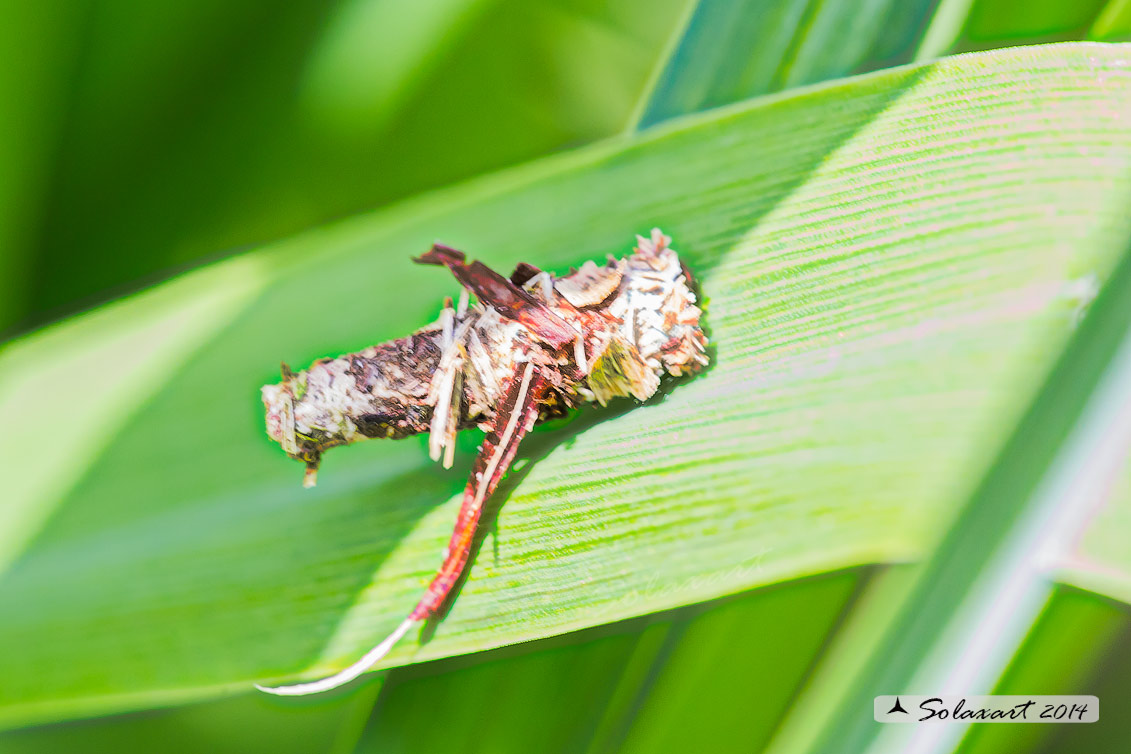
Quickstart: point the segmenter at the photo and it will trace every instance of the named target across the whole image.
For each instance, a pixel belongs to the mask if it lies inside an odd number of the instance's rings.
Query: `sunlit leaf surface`
[[[21,554],[0,578],[0,603],[21,605],[0,617],[0,644],[21,650],[0,654],[0,719],[10,725],[171,702],[262,679],[313,675],[352,660],[404,616],[439,561],[469,457],[448,474],[427,463],[421,442],[372,443],[331,453],[315,491],[300,488],[301,469],[264,438],[256,390],[281,359],[300,364],[405,333],[429,320],[453,284],[434,270],[410,266],[407,258],[441,238],[503,269],[521,259],[557,269],[631,247],[631,234],[659,224],[673,236],[706,293],[715,364],[646,406],[589,410],[564,427],[536,433],[523,452],[530,459],[498,497],[503,506],[449,615],[421,637],[410,636],[388,660],[393,665],[532,639],[842,566],[915,556],[977,482],[1131,236],[1131,73],[1126,46],[1073,45],[1004,51],[885,72],[721,111],[491,177],[254,253],[271,275],[258,295],[135,406],[82,478],[50,504],[55,512],[18,544]],[[88,398],[78,374],[72,396],[29,385],[22,399],[43,407],[39,423],[65,427],[71,402]],[[0,370],[36,370],[12,348],[0,356]],[[15,445],[8,474],[19,475],[36,448]],[[119,368],[95,355],[83,367],[93,372]]]

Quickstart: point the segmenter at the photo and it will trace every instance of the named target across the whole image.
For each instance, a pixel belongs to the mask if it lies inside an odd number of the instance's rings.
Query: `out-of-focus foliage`
[[[1131,0],[1110,0],[1097,16],[1089,32],[1089,38],[1106,41],[1125,41],[1131,39]]]
[[[243,383],[239,365],[290,356],[283,336],[298,334],[302,358],[348,349],[423,322],[439,289],[434,273],[407,272],[404,287],[387,279],[389,264],[448,228],[495,260],[580,261],[578,248],[621,244],[626,223],[600,189],[631,158],[611,147],[589,167],[593,184],[503,203],[504,212],[472,217],[491,198],[551,166],[484,181],[382,216],[303,236],[275,250],[209,269],[8,347],[0,379],[5,461],[19,467],[0,502],[0,582],[39,585],[20,609],[0,611],[0,630],[30,630],[29,657],[7,656],[37,672],[27,697],[76,682],[91,694],[25,720],[214,699],[179,708],[4,734],[0,749],[15,751],[353,751],[377,689],[382,691],[358,751],[653,751],[719,748],[768,746],[776,754],[806,751],[823,730],[906,587],[901,568],[873,580],[851,571],[491,653],[401,668],[328,699],[272,701],[242,693],[248,667],[248,651],[298,662],[294,641],[318,642],[329,625],[312,618],[363,591],[372,561],[404,536],[422,555],[419,575],[381,572],[381,583],[422,582],[450,524],[450,505],[427,511],[461,481],[416,473],[424,455],[412,442],[371,455],[344,452],[334,478],[346,487],[301,498],[276,453],[278,486],[255,481],[268,459],[240,450],[245,434],[260,434],[253,404],[219,389],[182,392],[203,372]],[[541,154],[736,100],[951,52],[1076,39],[1131,40],[1131,0],[910,0],[658,0],[420,0],[333,0],[131,3],[124,0],[0,3],[0,331],[61,315],[197,262]],[[1092,594],[1060,591],[1000,683],[1001,693],[1100,693],[1105,722],[1092,726],[1035,726],[1007,742],[1012,751],[1124,751],[1131,613]],[[523,472],[454,614],[441,624],[436,646],[441,655],[500,575],[536,595],[547,588],[539,560],[574,562],[553,546],[601,518],[560,516],[557,488],[571,489],[576,452],[600,466],[625,419],[616,415],[604,427],[582,422],[531,443],[537,458],[559,443],[575,444]],[[779,234],[785,209],[835,210],[853,190],[807,197],[804,178],[759,188],[775,200],[734,261],[783,260],[766,274],[767,300],[798,294],[789,250],[833,247],[862,228],[829,219],[829,233]],[[1125,475],[1058,577],[1125,601],[1131,594],[1127,540],[1131,496]],[[733,282],[750,272],[716,264],[734,220],[721,193],[691,181],[678,235],[703,254],[713,306],[734,311]],[[773,496],[777,483],[741,488],[773,515],[757,529],[777,545],[804,533],[826,567],[857,561],[833,552],[853,523],[805,494],[799,509]],[[1023,365],[1014,347],[963,362],[961,346],[931,351],[922,390],[952,388],[953,412],[924,412],[891,462],[957,419],[993,380],[956,387],[955,363],[1002,378],[1004,361]],[[663,527],[695,545],[726,517],[667,518],[661,472],[649,469],[657,484],[621,528],[596,528],[592,556],[612,557]],[[792,139],[765,145],[764,175],[790,176],[796,162],[839,166],[841,139],[796,142],[845,114],[846,102],[827,97]],[[307,254],[369,260],[343,289],[278,288]],[[965,444],[970,464],[935,469],[956,502],[1011,425],[1003,409]],[[843,382],[830,397],[847,417],[861,395],[884,391],[869,427],[909,408],[877,359],[871,381]],[[748,314],[744,338],[777,332],[784,352],[809,339],[780,329],[795,314],[818,322],[829,313],[805,298]],[[820,446],[763,434],[780,402],[761,394],[765,406],[739,444],[821,459]],[[680,563],[662,558],[641,592],[656,607],[719,594],[710,578],[684,594],[657,573],[677,573]],[[1060,334],[1103,277],[1086,274],[1069,283],[1039,331]],[[364,591],[349,625],[321,653],[344,657],[373,639],[371,593]],[[543,621],[593,592],[593,583],[573,578],[517,620]],[[1016,233],[1018,218],[993,212],[993,191],[971,198],[967,212],[975,226]],[[1053,337],[1010,386],[1018,409],[1061,341]],[[264,617],[253,643],[178,652],[196,641],[236,636],[248,614]],[[880,463],[846,444],[825,460],[842,475]],[[788,576],[780,549],[757,552],[758,583]],[[892,302],[884,293],[855,309],[859,327],[884,321]],[[942,286],[962,263],[926,267],[904,286]],[[425,517],[415,531],[396,510],[373,510],[382,489]],[[829,442],[820,400],[797,425]],[[628,203],[634,230],[673,216]],[[1001,727],[968,739],[974,752],[1000,750]],[[561,222],[584,226],[531,249],[534,237]],[[914,538],[894,537],[872,557],[902,557]],[[814,279],[872,273],[818,263]],[[767,111],[788,121],[813,93]],[[733,157],[736,146],[725,128],[714,134],[720,156]],[[86,511],[77,492],[118,491]],[[716,343],[737,326],[715,309]],[[307,314],[357,288],[324,319]],[[73,658],[57,666],[35,660],[56,648]],[[943,129],[928,136],[958,150],[957,132]],[[694,383],[665,400],[667,410],[692,397]],[[1094,261],[1098,246],[1091,237],[1072,252]],[[919,199],[945,200],[924,175]],[[658,181],[674,181],[691,169],[677,161]],[[529,543],[508,571],[506,544]],[[1066,175],[1048,175],[1047,191],[1067,191]],[[435,724],[438,704],[463,731]],[[206,593],[188,584],[203,573],[214,580]],[[125,671],[138,683],[125,690],[112,680]],[[843,371],[841,358],[824,364],[831,378]],[[894,138],[893,165],[909,159]],[[890,248],[923,242],[914,232]],[[883,511],[871,499],[854,511]]]
[[[364,687],[355,687],[352,694],[329,695],[310,703],[284,706],[258,692],[249,692],[194,704],[16,732],[3,735],[0,745],[5,754],[129,754],[159,750],[165,754],[203,754],[261,752],[273,754],[348,754],[354,750],[381,686],[380,678],[370,677]]]
[[[222,254],[452,181],[616,132],[624,126],[686,0],[539,0],[519,3],[494,0],[425,0],[407,3],[384,0],[297,0],[293,2],[190,0],[140,4],[129,0],[4,3],[0,16],[0,91],[0,273],[0,330],[58,314],[204,256]]]
[[[1118,731],[1128,731],[1127,719],[1131,711],[1131,696],[1124,689],[1112,688],[1111,678],[1129,679],[1127,664],[1131,662],[1131,615],[1125,606],[1097,599],[1094,595],[1060,587],[1018,651],[1018,655],[991,693],[1007,695],[1066,694],[1099,695],[1101,702],[1101,721],[1077,731],[1040,730],[1044,726],[990,725],[972,727],[959,750],[959,754],[996,754],[1006,751],[1040,751],[1049,738],[1061,741],[1044,751],[1111,751],[1110,744],[1123,738]]]
[[[1006,45],[1050,43],[1090,37],[1113,41],[1128,34],[1126,30],[1121,31],[1114,20],[1124,12],[1118,8],[1125,0],[1075,0],[1069,3],[1058,0],[982,0],[974,3],[957,45],[958,49],[984,49]]]
[[[825,2],[786,0],[779,2],[733,2],[729,0],[700,0],[677,47],[640,108],[639,126],[647,126],[680,115],[768,93],[912,61],[918,45],[932,17],[936,0],[832,0]]]
[[[1126,41],[1131,39],[1131,4],[1124,0],[1002,0],[939,0],[938,6],[918,54],[919,59],[950,53],[991,49],[1015,45],[1050,43],[1083,39],[1106,41]]]
[[[9,412],[41,408],[22,437],[4,438],[23,494],[7,503],[10,518],[26,522],[6,546],[11,567],[0,579],[0,599],[22,607],[0,624],[0,643],[29,646],[0,660],[0,715],[10,724],[192,698],[266,677],[319,672],[357,654],[407,609],[449,535],[459,477],[436,472],[416,442],[370,443],[334,452],[315,491],[297,485],[299,469],[265,440],[254,392],[281,356],[297,363],[403,333],[427,320],[450,281],[406,260],[437,234],[503,267],[531,256],[552,269],[628,246],[624,217],[636,218],[640,231],[663,220],[706,290],[716,365],[652,406],[599,413],[555,433],[537,433],[526,452],[540,460],[517,475],[498,519],[499,538],[479,556],[451,611],[426,644],[406,640],[390,658],[395,663],[457,654],[678,606],[830,568],[915,555],[976,483],[1067,338],[1090,284],[1100,285],[1131,239],[1131,136],[1122,129],[1131,81],[1119,47],[1065,46],[1001,52],[890,71],[686,121],[682,125],[557,158],[220,264],[106,311],[13,344],[5,355]],[[50,403],[51,375],[77,373],[91,358],[58,345],[70,339],[92,349],[124,337],[138,346],[115,372],[139,385],[103,423],[101,391],[78,405]],[[183,314],[207,293],[219,303],[207,308],[226,325]],[[164,331],[194,344],[162,355],[150,345]],[[65,419],[75,451],[61,455],[52,433]],[[57,469],[66,464],[82,477],[60,489]]]
[[[920,573],[907,599],[898,607],[874,656],[840,704],[840,715],[829,724],[820,752],[840,744],[853,751],[883,752],[907,747],[911,728],[880,725],[858,714],[858,700],[876,697],[893,688],[990,688],[1007,669],[1009,660],[1053,597],[1052,560],[1070,559],[1085,531],[1097,526],[1096,509],[1112,499],[1113,482],[1119,477],[1131,452],[1131,301],[1131,242],[1127,242],[1121,259],[1061,353],[1054,368],[991,467],[919,569]],[[1118,570],[1110,560],[1097,571]],[[1106,552],[1093,559],[1103,563]],[[1086,633],[1098,642],[1097,632]]]
[[[450,745],[452,729],[474,731],[459,747],[468,754],[525,754],[530,751],[651,754],[660,751],[723,751],[734,745],[736,729],[753,752],[764,746],[810,665],[864,577],[854,570],[803,580],[712,603],[546,641],[536,654],[514,648],[439,666],[446,672],[428,665],[394,671],[385,685],[381,710],[372,717],[357,753],[442,751]],[[776,679],[759,690],[757,704],[751,704],[751,679]],[[437,708],[449,711],[446,727],[428,725]],[[749,640],[751,625],[765,628],[755,640]],[[491,699],[491,713],[485,715],[479,700]],[[788,625],[779,619],[783,614],[795,617]]]
[[[408,4],[377,0],[194,2],[139,4],[125,0],[45,2],[0,7],[0,293],[0,332],[34,324],[129,289],[206,256],[213,257],[452,181],[616,132],[638,117],[642,123],[789,87],[910,61],[930,30],[932,53],[1078,38],[1119,39],[1131,34],[1131,5],[1124,1],[1038,4],[1001,0],[826,2],[791,0],[733,3],[723,0],[534,0],[424,0]],[[680,37],[680,18],[693,19]]]
[[[1125,535],[1131,528],[1131,456],[1112,486],[1108,498],[1097,513],[1096,522],[1078,544],[1072,560],[1066,564],[1060,578],[1078,586],[1112,596],[1131,604],[1131,548]]]

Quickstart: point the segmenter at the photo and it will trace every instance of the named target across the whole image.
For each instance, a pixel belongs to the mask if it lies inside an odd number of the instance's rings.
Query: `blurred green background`
[[[5,3],[0,10],[0,101],[5,103],[0,145],[0,235],[2,246],[0,332],[26,329],[167,277],[188,266],[460,179],[618,132],[625,124],[685,5],[685,0],[506,3],[495,0],[423,0],[409,4],[368,0],[269,2],[63,0],[40,3]]]
[[[940,53],[1085,38],[1120,39],[1128,32],[1126,3],[992,0],[845,3],[600,0],[423,0],[409,4],[379,0],[216,1],[46,0],[0,6],[0,100],[4,105],[0,139],[0,332],[17,333],[153,283],[198,263],[464,178],[620,132],[634,125],[640,106],[652,119]],[[703,96],[674,106],[644,105],[654,68],[665,64],[674,40],[700,4],[713,16],[690,28],[688,63],[669,73]]]
[[[1077,40],[1131,39],[1131,1],[916,0],[723,2],[719,0],[496,0],[188,1],[48,0],[0,4],[0,329],[13,342],[56,320],[66,320],[215,260],[388,205],[480,175],[603,139],[623,139],[679,116],[816,83],[960,52]],[[45,724],[0,734],[0,752],[410,752],[817,751],[839,735],[828,711],[852,696],[828,691],[857,671],[843,657],[867,655],[860,627],[894,613],[901,597],[883,598],[909,567],[881,565],[839,570],[535,642],[373,674],[349,689],[317,699],[277,700],[230,686],[202,694],[202,701],[128,704],[143,711]],[[1131,741],[1131,610],[1108,592],[1058,584],[997,683],[998,693],[1097,693],[1106,705],[1096,726],[988,726],[971,731],[958,748],[964,752],[1123,752]],[[1108,547],[1122,554],[1131,525],[1121,520]],[[18,603],[0,607],[0,621],[17,623]],[[452,485],[443,480],[431,492],[440,500]]]

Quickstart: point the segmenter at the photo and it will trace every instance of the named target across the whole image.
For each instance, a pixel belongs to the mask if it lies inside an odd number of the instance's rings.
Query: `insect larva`
[[[706,366],[706,337],[700,326],[701,313],[682,266],[667,237],[655,228],[648,239],[640,236],[631,256],[599,266],[591,261],[562,279],[522,262],[508,279],[479,262],[466,263],[464,253],[438,244],[416,262],[446,266],[466,289],[456,308],[448,299],[438,321],[405,337],[334,359],[321,359],[297,374],[284,365],[282,382],[262,387],[268,435],[307,467],[304,484],[312,487],[324,451],[373,436],[396,438],[428,431],[431,457],[451,467],[456,431],[477,425],[487,432],[464,492],[461,508],[441,566],[420,601],[396,630],[354,664],[332,676],[311,683],[260,689],[279,695],[299,695],[328,690],[352,680],[379,661],[405,633],[437,612],[464,571],[484,503],[511,465],[522,437],[538,422],[590,401],[605,404],[614,397],[631,396],[643,401],[655,393],[665,372],[677,376]],[[467,292],[478,300],[469,307]]]

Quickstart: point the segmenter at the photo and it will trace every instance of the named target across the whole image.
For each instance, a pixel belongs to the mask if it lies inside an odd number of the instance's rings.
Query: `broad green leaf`
[[[591,626],[848,565],[916,557],[977,483],[1059,354],[1092,290],[1103,283],[1131,238],[1131,75],[1124,46],[1071,45],[1003,51],[885,72],[718,111],[487,178],[265,249],[251,257],[273,274],[262,294],[137,408],[0,581],[0,603],[21,606],[0,618],[0,643],[22,649],[0,656],[0,718],[8,725],[174,702],[263,679],[314,675],[350,661],[404,617],[434,569],[450,529],[468,457],[450,475],[427,463],[421,442],[371,443],[333,452],[315,491],[300,489],[301,470],[265,439],[256,392],[281,358],[297,364],[405,333],[429,320],[453,283],[406,260],[439,237],[501,268],[523,259],[554,269],[630,247],[629,234],[660,224],[673,236],[706,293],[715,364],[704,375],[672,385],[649,405],[590,410],[565,427],[537,432],[523,452],[530,461],[497,497],[502,507],[450,613],[421,639],[411,636],[388,658],[391,665],[459,654]],[[42,407],[41,422],[65,426],[68,404],[33,381],[24,401]],[[89,370],[114,370],[114,362],[91,359]],[[17,447],[10,474],[24,466]]]
[[[1069,726],[1055,725],[1050,733],[1051,743],[1045,748],[1046,752],[1078,751],[1096,754],[1122,754],[1131,735],[1131,701],[1126,693],[1131,677],[1131,616],[1124,605],[1116,605],[1120,610],[1118,617],[1111,606],[1077,605],[1075,610],[1064,617],[1075,619],[1070,622],[1062,619],[1059,626],[1051,620],[1049,630],[1038,636],[1048,644],[1033,642],[1035,650],[1040,651],[1051,645],[1053,650],[1045,656],[1080,657],[1087,662],[1089,653],[1099,655],[1090,676],[1079,682],[1080,674],[1071,667],[1062,668],[1060,672],[1067,676],[1070,684],[1061,688],[1077,686],[1084,693],[1099,696],[1104,713],[1099,723],[1087,725],[1083,730],[1065,730]],[[1083,635],[1082,631],[1094,631],[1099,651],[1093,653],[1090,647],[1072,641],[1072,636]],[[1059,637],[1052,632],[1059,628],[1063,630]],[[1040,673],[1040,668],[1033,668],[1033,674]]]
[[[1028,44],[1085,38],[1096,19],[1103,11],[1109,0],[1079,0],[1065,3],[1060,0],[975,0],[959,43],[959,49],[984,49],[988,46],[999,46],[1003,44]]]
[[[301,84],[300,107],[313,123],[357,147],[356,142],[371,141],[373,131],[383,128],[441,57],[441,50],[455,42],[461,30],[494,4],[494,0],[422,0],[411,4],[366,0],[352,0],[340,4],[329,21],[327,29],[313,50]]]
[[[760,1],[698,0],[677,43],[673,46],[641,104],[636,127],[648,127],[669,118],[789,88],[910,61],[934,9],[935,0],[868,0],[864,3],[841,0],[814,3],[807,0]]]
[[[29,307],[27,277],[34,264],[33,255],[38,227],[43,217],[45,196],[48,192],[50,160],[65,108],[66,76],[73,72],[77,57],[74,46],[79,19],[63,0],[46,0],[37,4],[5,3],[0,6],[0,333],[21,317]]]
[[[72,486],[94,464],[105,447],[151,396],[191,359],[196,349],[222,328],[263,289],[270,275],[255,256],[188,275],[162,288],[104,308],[67,325],[49,328],[34,337],[11,343],[0,354],[0,413],[8,426],[20,428],[0,435],[0,457],[22,459],[19,473],[7,476],[5,497],[0,502],[0,572],[14,560]],[[70,396],[62,405],[68,431],[60,433],[58,424],[43,419],[51,395]],[[90,370],[91,363],[104,368]],[[27,400],[33,394],[41,400]]]
[[[1131,36],[1131,0],[1108,0],[1102,11],[1098,15],[1089,33],[1089,38],[1108,41],[1125,40]]]
[[[1131,630],[1131,614],[1125,605],[1116,604],[1092,594],[1068,588],[1058,588],[993,693],[1005,695],[1026,695],[1097,694],[1095,670],[1107,668],[1118,650],[1127,651],[1125,638]],[[957,751],[963,754],[994,754],[998,752],[1085,751],[1091,754],[1116,754],[1127,748],[1125,739],[1108,735],[1106,745],[1097,740],[1089,746],[1080,741],[1082,730],[1064,736],[1063,747],[1049,747],[1048,742],[1062,733],[1062,725],[983,725],[971,727]],[[1102,720],[1093,727],[1110,731],[1109,721],[1122,720],[1129,705],[1125,695],[1118,693],[1101,697]],[[1124,688],[1131,675],[1124,669],[1122,673]]]
[[[669,620],[646,619],[628,627],[610,627],[548,639],[526,646],[507,648],[469,658],[459,658],[400,669],[389,674],[370,721],[357,747],[357,754],[396,752],[433,752],[457,749],[466,753],[582,752],[591,733],[620,689],[620,674],[636,662],[636,658],[653,644],[649,639],[657,629],[662,632],[673,622]],[[436,724],[437,710],[442,710],[443,724]]]
[[[642,753],[692,751],[722,751],[733,745],[738,730],[751,751],[760,751],[768,741],[812,663],[835,628],[861,577],[858,572],[843,572],[756,591],[733,602],[719,606],[674,628],[624,721],[623,741],[610,741],[604,752]]]
[[[992,49],[1025,44],[1035,44],[1087,39],[1110,41],[1120,41],[1120,5],[1124,0],[1081,0],[1077,2],[1063,2],[1059,0],[940,0],[916,56],[919,61],[950,53]]]
[[[348,695],[339,694],[285,705],[254,691],[230,697],[153,712],[136,713],[0,733],[0,749],[7,754],[58,754],[62,752],[80,752],[84,754],[111,754],[153,751],[155,747],[169,754],[243,754],[262,751],[274,754],[352,754],[382,684],[372,675],[367,683]]]
[[[1123,0],[1085,0],[1067,3],[1060,0],[940,0],[916,56],[916,60],[923,60],[954,52],[991,49],[1022,44],[1030,44],[1087,39],[1110,41],[1124,40],[1128,33],[1127,25],[1121,18]]]
[[[1131,456],[1128,456],[1120,472],[1102,497],[1091,502],[1093,506],[1099,504],[1094,521],[1081,538],[1073,552],[1063,565],[1059,578],[1067,583],[1113,597],[1131,605],[1131,551],[1126,534],[1131,528]]]
[[[688,740],[706,751],[727,743],[739,728],[752,747],[769,736],[818,649],[836,622],[862,574],[850,571],[797,581],[722,600],[479,655],[396,669],[389,674],[374,714],[357,752],[433,752],[457,748],[466,754],[546,752],[601,754],[637,751],[686,751]],[[759,685],[756,705],[751,705],[751,678],[774,679]],[[753,624],[765,631],[757,641],[750,641]],[[443,709],[444,726],[434,725],[436,709]],[[784,614],[801,621],[800,627],[780,620]]]
[[[962,31],[977,0],[939,0],[915,56],[916,61],[930,60],[951,52]]]
[[[859,715],[860,704],[890,689],[950,689],[988,694],[1052,594],[1050,560],[1066,556],[1072,540],[1079,537],[1089,522],[1089,509],[1114,479],[1131,448],[1131,297],[1131,246],[1128,249],[997,460],[925,563],[907,599],[897,606],[873,655],[839,703],[838,712],[815,751],[838,745],[853,751],[951,751],[968,725],[909,727],[883,726]]]
[[[817,657],[805,683],[798,691],[788,711],[765,750],[769,754],[795,754],[812,751],[816,742],[828,729],[829,724],[838,710],[837,705],[849,692],[850,688],[884,636],[884,628],[890,621],[892,612],[906,599],[917,575],[918,565],[899,564],[879,568],[864,584],[838,630],[832,635],[824,652]]]
[[[1125,0],[1089,0],[1069,4],[1056,0],[868,0],[864,3],[841,0],[783,0],[779,2],[716,0],[697,0],[646,90],[634,119],[639,129],[670,118],[772,92],[908,62],[929,60],[956,51],[985,50],[1025,43],[1064,41],[1087,38],[1114,41],[1127,32]]]
[[[917,43],[916,59],[930,59],[953,49],[972,15],[974,32],[982,34],[976,46],[984,50],[1033,33],[1079,39],[1098,10],[1085,4],[1068,9],[1057,3],[1027,4],[1023,10],[995,0],[954,0],[915,9],[914,3],[899,7],[903,19],[888,19],[884,7],[872,7],[861,13],[857,3],[849,8],[839,3],[718,3],[707,0],[698,3],[686,32],[651,91],[641,119],[642,126],[683,113],[721,104],[790,84],[782,79],[797,73],[813,80],[845,74],[837,66],[854,67],[866,54],[879,55],[870,45],[873,36],[859,25],[875,31],[877,46],[897,41],[902,54]],[[1121,0],[1114,0],[1095,22],[1090,38],[1114,38]],[[1092,563],[1077,563],[1076,574],[1093,583],[1097,578],[1111,582],[1129,569],[1105,569]],[[813,714],[792,714],[791,721],[803,737],[819,730]],[[807,46],[822,50],[824,70],[811,59],[798,64],[796,48]],[[1107,544],[1122,537],[1127,527],[1094,528]],[[837,45],[823,44],[820,31],[834,28],[845,32]],[[882,611],[892,610],[899,602],[891,602]],[[822,678],[822,687],[827,691],[830,683]],[[845,9],[849,18],[837,17]]]

